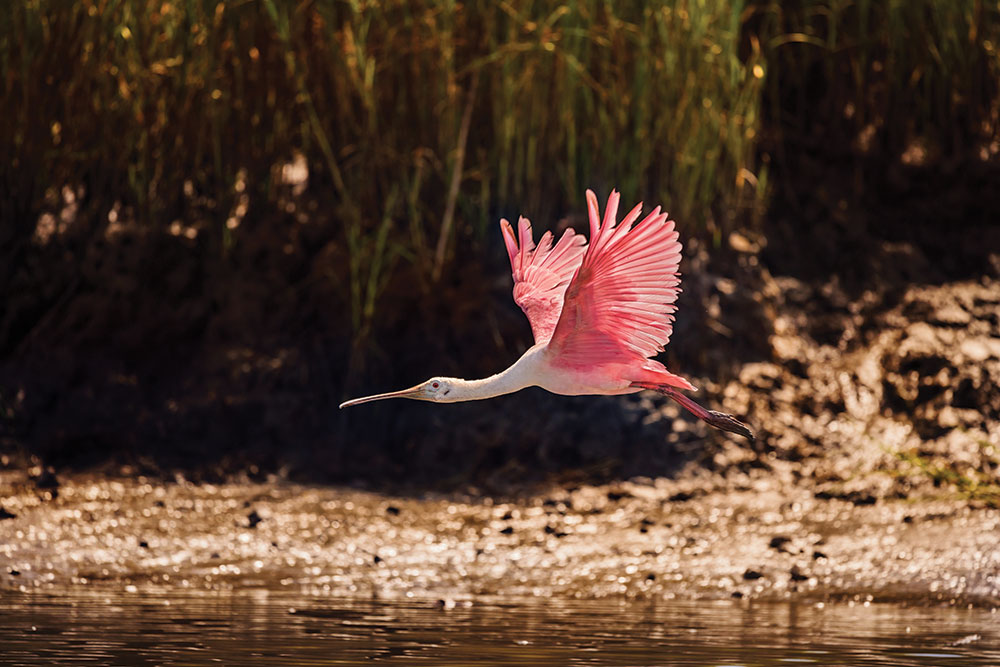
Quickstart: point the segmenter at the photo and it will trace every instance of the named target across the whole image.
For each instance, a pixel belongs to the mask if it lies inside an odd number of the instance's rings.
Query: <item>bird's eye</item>
[[[436,389],[440,386],[439,382],[433,382],[432,384],[432,388]]]

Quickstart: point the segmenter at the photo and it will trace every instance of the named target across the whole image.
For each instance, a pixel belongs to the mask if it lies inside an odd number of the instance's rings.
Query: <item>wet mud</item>
[[[576,598],[845,600],[862,604],[888,601],[993,607],[1000,604],[1000,510],[971,508],[961,500],[885,501],[869,505],[818,496],[803,488],[786,488],[777,480],[756,482],[750,490],[696,494],[697,481],[643,480],[563,489],[507,500],[454,496],[403,497],[354,490],[297,485],[290,482],[209,484],[73,477],[45,490],[20,475],[7,473],[0,489],[6,518],[0,520],[1,587],[22,590],[109,588],[135,592],[154,589],[221,590],[263,588],[311,595],[356,598],[434,598],[447,607],[481,595]]]

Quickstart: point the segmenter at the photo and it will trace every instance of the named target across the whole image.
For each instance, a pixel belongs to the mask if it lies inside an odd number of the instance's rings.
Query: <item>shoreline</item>
[[[422,598],[455,601],[485,596],[596,599],[792,600],[1000,607],[1000,510],[972,507],[966,500],[879,500],[869,505],[822,497],[804,486],[780,487],[778,481],[756,480],[751,490],[710,490],[689,499],[692,480],[644,480],[552,490],[511,501],[424,493],[415,497],[277,481],[266,484],[174,484],[146,478],[107,479],[83,474],[68,476],[54,491],[35,488],[24,472],[0,474],[0,505],[15,517],[0,520],[0,553],[7,565],[0,574],[1,589],[28,591],[117,587],[126,591],[219,591],[252,588],[356,599]]]

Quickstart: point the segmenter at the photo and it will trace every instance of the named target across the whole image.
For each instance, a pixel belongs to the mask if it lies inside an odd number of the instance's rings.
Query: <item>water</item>
[[[158,596],[139,593],[29,595],[0,591],[0,665],[201,665],[348,665],[352,664],[505,665],[757,666],[820,665],[1000,665],[999,615],[983,609],[913,608],[891,605],[818,605],[806,603],[688,602],[631,602],[477,601],[467,606],[421,601],[347,601],[258,592]]]

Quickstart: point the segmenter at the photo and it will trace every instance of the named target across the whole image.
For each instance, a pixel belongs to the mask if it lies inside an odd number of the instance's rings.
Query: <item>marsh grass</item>
[[[1000,82],[1000,3],[987,0],[916,0],[903,2],[883,0],[801,0],[797,2],[754,1],[747,20],[760,39],[769,70],[766,98],[775,116],[769,124],[773,131],[794,134],[822,129],[824,142],[858,152],[884,156],[890,162],[903,156],[906,163],[920,165],[942,159],[993,159],[997,150],[988,148],[1000,133],[997,99]]]
[[[578,205],[587,186],[664,204],[690,232],[700,227],[716,234],[761,213],[767,203],[769,172],[758,160],[763,108],[771,97],[779,136],[811,123],[810,82],[821,71],[831,115],[846,116],[855,135],[871,124],[890,146],[901,147],[916,133],[950,146],[996,128],[997,5],[989,2],[804,0],[799,3],[690,0],[558,3],[431,0],[372,3],[320,0],[26,0],[0,13],[0,166],[2,285],[39,245],[36,227],[42,213],[59,214],[65,187],[79,194],[78,206],[57,241],[78,258],[106,237],[114,217],[155,238],[191,229],[195,259],[218,276],[250,236],[296,224],[275,173],[300,154],[308,166],[308,193],[323,205],[325,237],[346,258],[323,273],[347,311],[343,316],[359,346],[368,339],[384,291],[402,274],[412,278],[406,287],[430,294],[458,254],[484,241],[500,214],[526,213],[544,228]],[[0,349],[11,350],[32,326],[30,314],[0,322]],[[249,224],[227,224],[238,208]]]
[[[145,231],[166,234],[181,219],[195,228],[204,261],[225,264],[227,250],[260,225],[228,228],[224,221],[245,193],[251,219],[267,221],[279,198],[273,177],[275,167],[300,152],[308,159],[311,190],[325,191],[332,203],[333,236],[347,251],[347,267],[330,273],[350,310],[351,327],[365,334],[390,275],[405,261],[427,291],[455,253],[457,237],[482,238],[500,209],[531,214],[543,225],[581,200],[582,189],[620,187],[628,199],[644,195],[664,203],[689,224],[712,222],[718,214],[740,209],[747,194],[739,179],[752,172],[761,77],[756,49],[747,60],[737,57],[742,2],[580,3],[576,5],[474,2],[458,8],[450,2],[228,2],[141,0],[39,0],[18,4],[0,22],[0,64],[5,74],[0,114],[13,121],[2,134],[5,242],[30,245],[40,213],[52,207],[64,185],[83,193],[71,236],[86,244],[105,235],[109,212],[117,207]]]
[[[981,443],[980,466],[974,467],[947,460],[943,461],[922,455],[914,451],[897,452],[896,457],[918,474],[930,480],[935,486],[951,489],[961,498],[981,502],[990,507],[1000,507],[1000,477],[997,473],[1000,468],[1000,461],[997,457],[996,447],[987,442]]]

